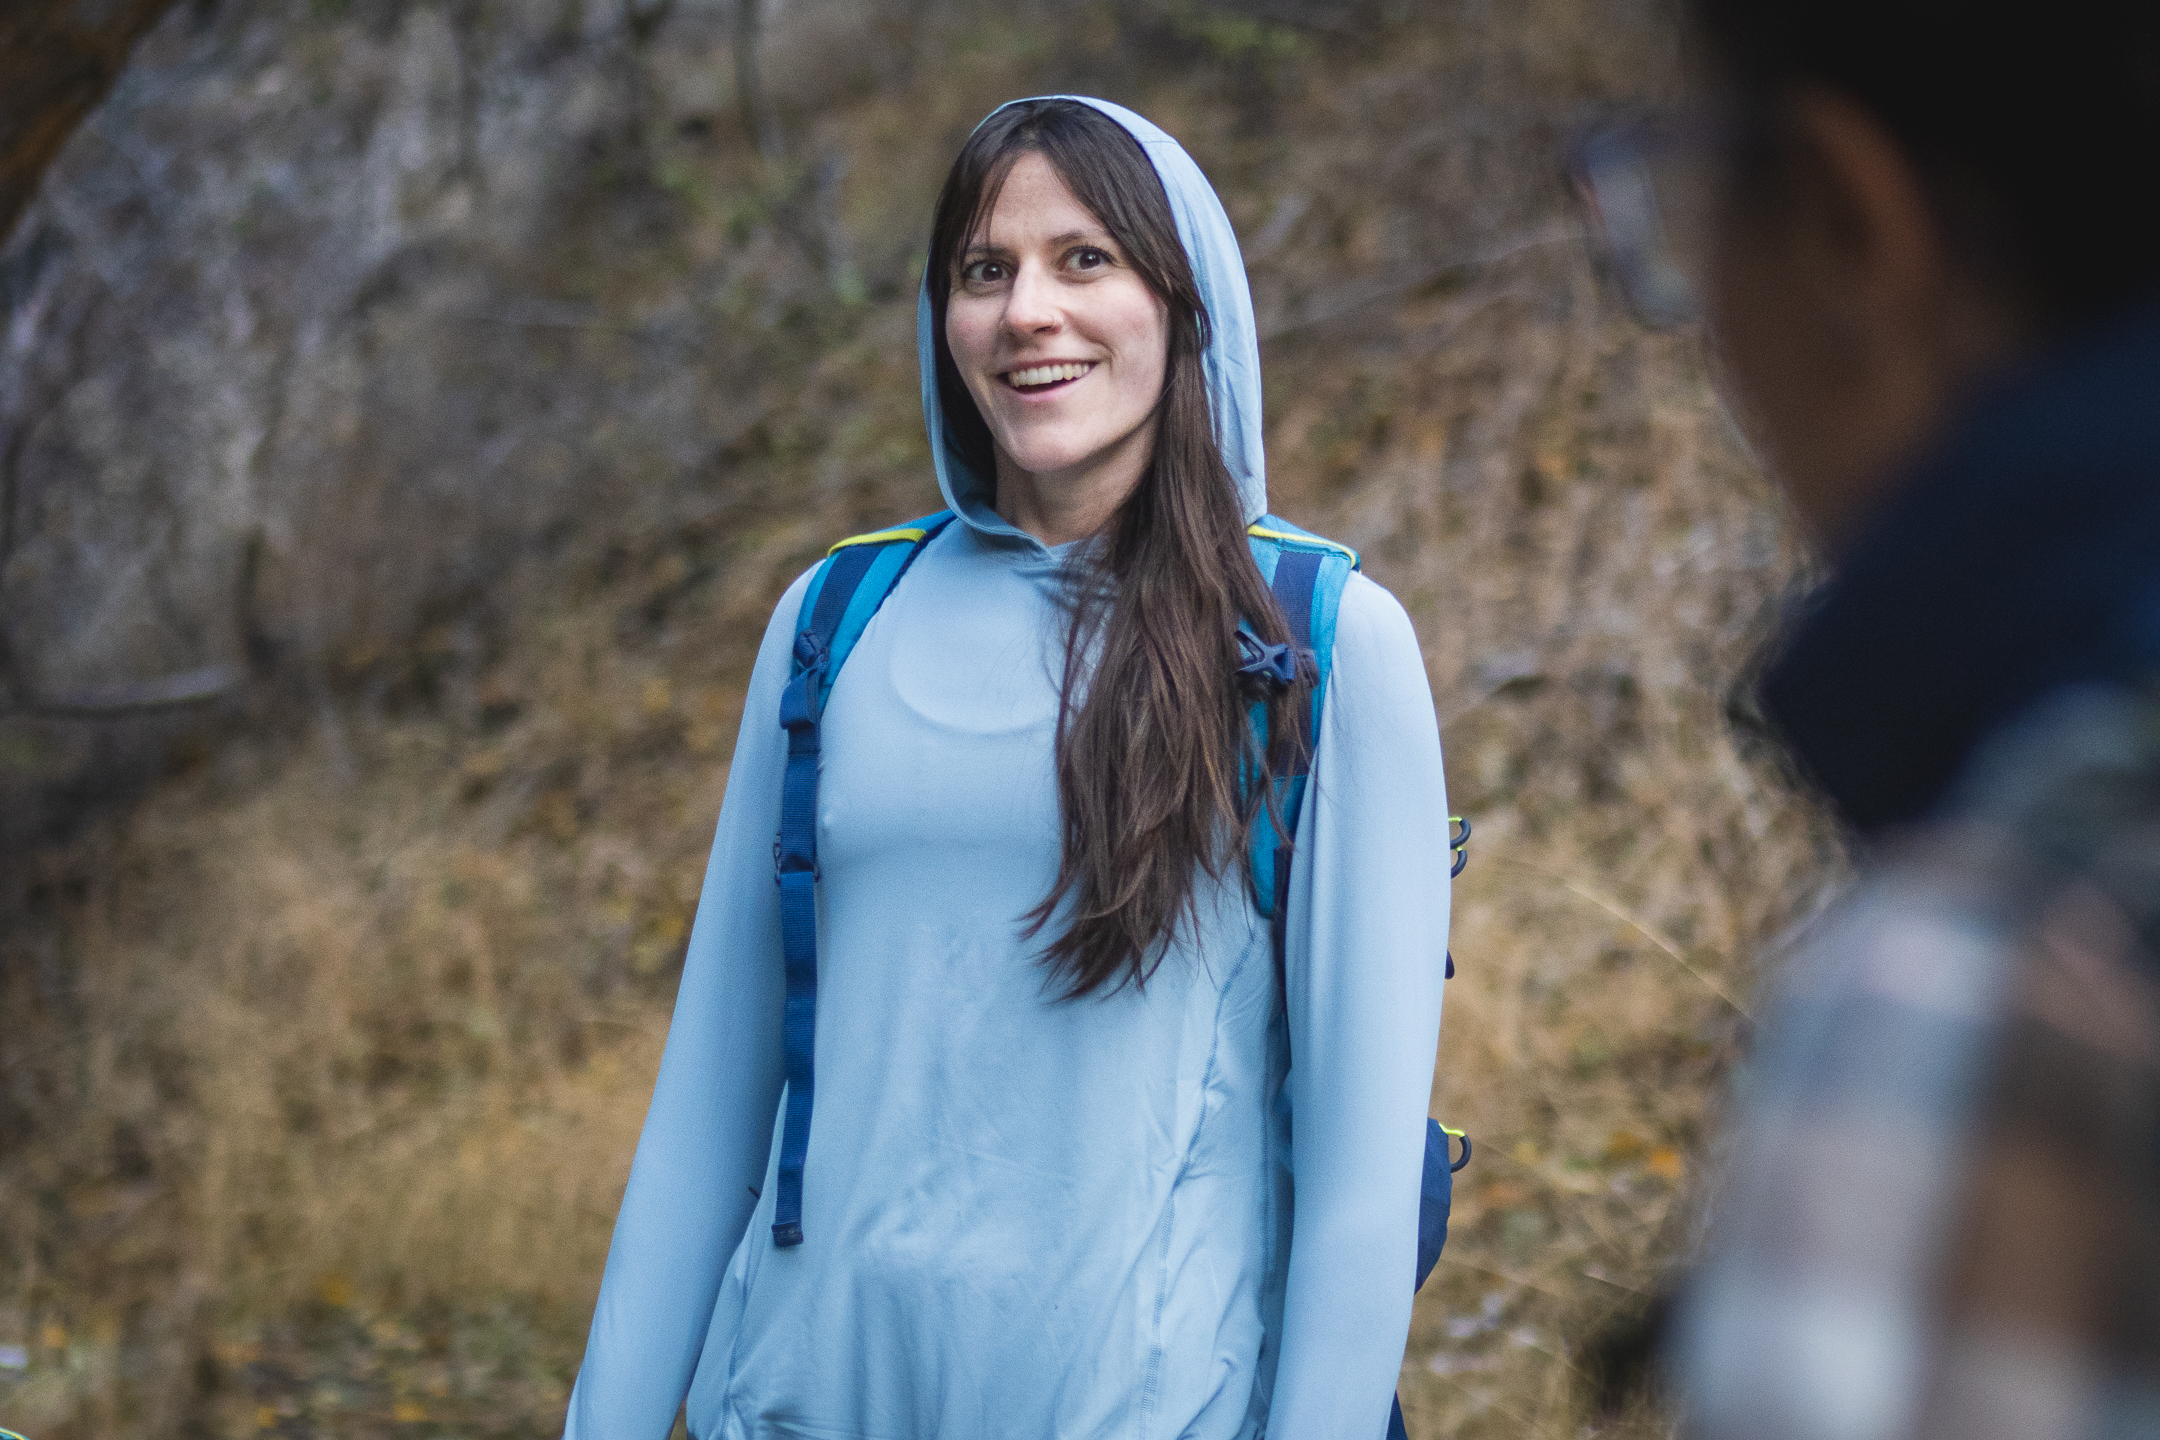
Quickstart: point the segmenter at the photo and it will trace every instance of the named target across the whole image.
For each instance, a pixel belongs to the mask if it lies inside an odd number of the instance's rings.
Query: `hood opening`
[[[1267,513],[1258,341],[1248,283],[1236,234],[1213,188],[1197,164],[1175,139],[1134,111],[1088,96],[1054,95],[1013,100],[992,113],[1039,99],[1063,99],[1090,106],[1116,121],[1141,145],[1164,189],[1204,307],[1202,362],[1213,432],[1224,462],[1235,482],[1247,524]],[[987,432],[956,373],[941,381],[936,316],[927,272],[918,301],[918,352],[925,421],[940,489],[948,507],[976,532],[1040,545],[1033,537],[1002,520],[992,508],[994,489]],[[947,394],[967,409],[959,415],[948,415]]]

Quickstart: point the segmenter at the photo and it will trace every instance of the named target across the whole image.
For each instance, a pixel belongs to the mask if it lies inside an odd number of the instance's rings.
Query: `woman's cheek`
[[[977,367],[975,363],[976,353],[973,339],[958,306],[954,305],[949,309],[946,327],[946,342],[956,365],[970,382]]]
[[[947,345],[969,386],[974,388],[983,369],[988,347],[994,338],[995,326],[994,318],[978,314],[979,307],[957,297],[948,301],[946,331]]]

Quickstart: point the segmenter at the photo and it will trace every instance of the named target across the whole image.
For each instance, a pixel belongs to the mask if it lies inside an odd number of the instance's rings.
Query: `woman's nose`
[[[1005,323],[1013,330],[1032,335],[1061,328],[1063,318],[1051,280],[1038,266],[1022,265],[1015,276],[1005,311]]]

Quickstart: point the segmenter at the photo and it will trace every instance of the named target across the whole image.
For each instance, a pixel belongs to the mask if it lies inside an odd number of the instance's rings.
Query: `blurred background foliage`
[[[1736,696],[1748,657],[1800,569],[1782,519],[1715,403],[1696,341],[1640,331],[1602,293],[1558,173],[1564,136],[1606,109],[1672,100],[1682,84],[1674,16],[1657,0],[178,0],[97,86],[0,251],[0,1341],[0,1422],[44,1439],[144,1436],[554,1435],[664,1031],[755,642],[776,594],[834,538],[935,508],[914,374],[914,294],[934,187],[972,122],[1013,95],[1077,89],[1132,103],[1181,137],[1217,183],[1246,246],[1264,340],[1275,508],[1358,547],[1419,624],[1445,735],[1454,805],[1479,827],[1464,880],[1434,1109],[1476,1137],[1447,1254],[1419,1306],[1402,1383],[1420,1437],[1664,1434],[1654,1396],[1617,1416],[1584,1410],[1584,1374],[1691,1243],[1691,1183],[1714,1148],[1718,1083],[1744,1037],[1758,950],[1838,873],[1830,832],[1780,786]],[[75,20],[148,25],[158,7],[67,3]]]

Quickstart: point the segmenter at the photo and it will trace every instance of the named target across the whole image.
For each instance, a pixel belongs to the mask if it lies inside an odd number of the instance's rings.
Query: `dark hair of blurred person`
[[[2150,221],[2149,160],[2160,140],[2160,7],[2080,0],[2016,8],[1925,0],[1692,0],[1719,101],[1697,131],[1717,157],[1700,295],[1729,396],[1833,572],[1782,636],[1762,681],[1763,712],[1864,847],[1859,881],[1782,964],[1777,1002],[1764,1024],[1710,1248],[1682,1303],[1674,1358],[1692,1434],[1765,1440],[2118,1435],[2160,1433],[2160,615],[2160,239]]]
[[[1729,370],[1805,520],[1835,549],[1975,382],[2151,295],[2160,287],[2160,244],[2148,160],[2160,138],[2160,6],[2072,1],[2044,8],[1835,0],[1695,0],[1693,8],[1721,85],[1729,183],[1708,300]]]

